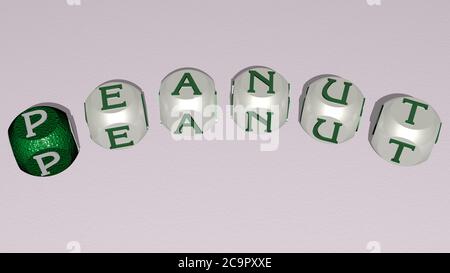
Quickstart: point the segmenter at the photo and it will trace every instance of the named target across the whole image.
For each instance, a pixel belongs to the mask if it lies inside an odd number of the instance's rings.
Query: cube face
[[[384,103],[379,115],[371,140],[371,145],[378,155],[384,159],[396,165],[409,166],[418,164],[426,160],[429,156],[435,143],[437,142],[439,136],[441,125],[440,118],[432,107],[424,101],[411,97],[404,96],[391,99]]]
[[[209,129],[213,126],[216,120],[217,94],[213,79],[207,74],[199,69],[191,68],[181,68],[170,73],[162,80],[159,93],[160,113],[161,123],[166,127],[174,134],[200,134]]]
[[[257,132],[270,132],[277,129],[284,125],[288,118],[290,99],[289,97],[290,85],[284,77],[269,67],[255,66],[243,70],[236,75],[232,81],[232,94],[233,118],[239,127],[248,132],[254,131]]]
[[[365,100],[359,88],[349,81],[336,76],[325,76],[312,81],[308,86],[303,104],[300,120],[301,125],[306,132],[313,138],[322,142],[338,144],[344,142],[353,137],[358,129],[360,120],[363,110]]]
[[[69,167],[76,158],[78,154],[78,148],[68,117],[65,112],[52,106],[43,105],[29,108],[16,117],[8,129],[9,140],[17,163],[20,169],[29,174],[35,176],[52,176],[62,172]]]
[[[114,80],[106,82],[95,88],[85,101],[85,116],[89,129],[91,138],[94,142],[103,147],[109,149],[117,149],[130,147],[138,143],[146,134],[148,127],[147,113],[144,94],[138,86],[130,82],[122,80]]]

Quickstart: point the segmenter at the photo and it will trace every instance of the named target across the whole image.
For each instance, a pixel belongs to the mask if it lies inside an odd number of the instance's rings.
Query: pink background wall
[[[274,1],[261,0],[195,1],[152,1],[82,0],[80,6],[70,6],[63,0],[30,1],[10,0],[0,3],[0,71],[2,102],[0,120],[1,173],[0,186],[0,251],[67,252],[66,245],[69,241],[79,241],[83,252],[110,251],[181,252],[219,251],[262,252],[345,251],[368,252],[366,246],[369,241],[378,241],[383,251],[450,251],[449,123],[450,19],[450,1],[383,0],[381,6],[369,6],[364,0]],[[174,141],[159,121],[158,91],[161,79],[172,70],[186,66],[198,67],[215,79],[220,107],[229,103],[230,78],[241,69],[251,65],[269,65],[290,81],[292,102],[289,122],[281,128],[279,150],[261,153],[258,141]],[[59,103],[69,108],[76,122],[81,146],[79,157],[69,169],[59,175],[43,179],[29,176],[18,169],[9,146],[7,129],[11,121],[24,109],[41,102]],[[441,136],[429,160],[415,167],[396,167],[378,157],[368,142],[369,118],[375,101],[391,93],[406,93],[426,101],[434,107],[443,121]],[[358,135],[342,145],[328,145],[315,141],[304,132],[297,120],[300,94],[304,83],[312,77],[324,73],[336,74],[353,81],[366,96],[366,106]],[[143,88],[147,101],[150,129],[142,141],[132,149],[117,151],[105,150],[90,140],[87,126],[84,121],[83,102],[97,84],[116,78],[128,79]]]

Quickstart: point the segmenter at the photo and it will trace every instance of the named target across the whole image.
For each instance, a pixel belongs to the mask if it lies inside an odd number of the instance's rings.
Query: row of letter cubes
[[[78,147],[67,114],[62,110],[50,105],[39,105],[28,109],[19,115],[12,123],[9,129],[9,137],[13,152],[20,168],[27,173],[38,176],[47,176],[56,174],[68,168],[78,155]],[[431,152],[433,144],[437,142],[441,126],[440,118],[432,107],[424,101],[408,96],[394,98],[384,103],[372,132],[371,145],[381,157],[397,165],[415,165],[427,159]],[[113,80],[100,85],[89,95],[85,102],[85,116],[92,140],[101,146],[110,149],[127,147],[137,144],[144,136],[148,128],[147,110],[143,92],[136,84],[121,80]],[[353,137],[358,129],[364,106],[365,99],[360,89],[350,81],[336,76],[319,76],[307,82],[307,88],[300,99],[300,124],[310,136],[320,141],[330,143],[341,143]],[[250,67],[239,72],[232,80],[231,102],[233,119],[245,132],[270,133],[279,128],[287,121],[290,103],[290,85],[282,75],[267,67]],[[173,134],[200,134],[212,128],[217,120],[217,93],[212,78],[200,70],[192,68],[183,68],[172,72],[162,80],[159,94],[161,123],[167,127]]]

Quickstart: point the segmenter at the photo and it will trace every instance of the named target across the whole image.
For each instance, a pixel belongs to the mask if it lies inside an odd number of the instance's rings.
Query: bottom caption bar
[[[374,254],[365,253],[355,254],[348,253],[342,254],[278,253],[159,253],[121,254],[117,253],[105,254],[84,253],[76,254],[41,254],[0,254],[0,262],[5,269],[9,267],[17,269],[13,272],[29,267],[35,272],[42,268],[46,272],[54,270],[60,272],[61,268],[74,272],[89,272],[97,269],[101,272],[148,272],[287,272],[307,272],[328,269],[335,271],[341,269],[361,272],[367,269],[383,272],[387,266],[392,270],[397,268],[404,272],[410,268],[437,266],[448,264],[449,254],[390,254],[386,253]]]

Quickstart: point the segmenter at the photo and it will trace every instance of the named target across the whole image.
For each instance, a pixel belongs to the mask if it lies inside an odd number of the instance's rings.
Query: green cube
[[[19,114],[13,121],[8,130],[9,139],[17,164],[21,170],[31,175],[44,177],[55,175],[63,171],[69,167],[78,155],[78,147],[67,114],[63,111],[52,106],[45,105],[32,107]]]

